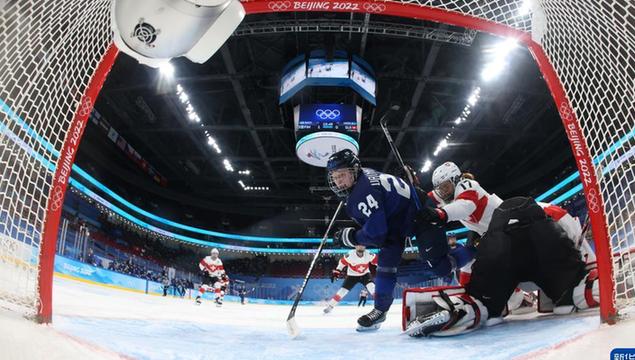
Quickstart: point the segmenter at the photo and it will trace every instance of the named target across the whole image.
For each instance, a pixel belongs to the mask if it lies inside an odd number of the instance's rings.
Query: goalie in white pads
[[[329,301],[327,306],[324,310],[325,315],[330,313],[340,300],[345,297],[348,293],[357,283],[361,283],[373,295],[375,290],[375,285],[372,279],[370,271],[370,266],[377,266],[377,256],[371,253],[362,245],[356,245],[354,250],[349,251],[347,255],[341,258],[336,269],[332,270],[331,282],[343,276],[344,269],[346,269],[346,274],[344,282],[341,287],[333,297]]]
[[[199,263],[199,267],[202,273],[202,283],[199,289],[199,293],[195,300],[197,304],[200,304],[204,293],[213,291],[215,295],[215,302],[217,306],[222,306],[222,300],[221,289],[223,282],[222,276],[225,275],[225,270],[222,262],[220,258],[218,249],[214,248],[210,251],[210,255],[202,259]]]
[[[553,300],[553,313],[560,314],[597,306],[598,293],[597,272],[594,267],[595,258],[588,244],[581,246],[577,243],[582,233],[578,222],[560,208],[536,203],[533,199],[520,197],[502,201],[498,196],[488,194],[472,177],[465,177],[454,163],[447,162],[436,169],[433,175],[434,196],[443,206],[439,208],[427,208],[419,214],[419,220],[437,224],[444,224],[449,221],[460,221],[471,230],[483,235],[472,268],[472,275],[465,293],[450,296],[439,289],[430,299],[438,308],[411,321],[406,331],[409,335],[451,335],[475,329],[485,320],[501,317],[506,309],[507,301],[521,282],[534,282],[548,298]],[[587,253],[582,260],[578,247]]]
[[[462,172],[453,162],[446,162],[435,169],[432,179],[434,190],[427,194],[439,205],[436,209],[430,208],[423,211],[423,220],[438,224],[444,224],[450,221],[459,221],[470,230],[481,236],[488,230],[495,209],[503,202],[496,194],[490,194],[484,190],[471,174]],[[575,247],[581,251],[582,259],[589,270],[596,267],[596,259],[593,251],[584,237],[579,221],[560,207],[546,203],[539,203],[546,215],[562,229]],[[520,313],[528,308],[518,309],[521,305],[526,304],[531,305],[531,295],[517,289],[511,296],[506,312]],[[461,268],[460,284],[464,286],[468,283],[471,271],[471,262]],[[544,292],[540,292],[541,301],[539,310],[543,312],[551,310],[548,305],[552,301],[545,297]],[[531,284],[528,288],[535,289]],[[446,274],[437,274],[441,276]]]
[[[446,336],[470,332],[485,324],[494,324],[500,322],[508,300],[520,282],[534,282],[553,302],[555,314],[567,314],[579,309],[586,309],[598,306],[599,294],[596,269],[587,269],[579,252],[562,228],[556,224],[532,198],[516,197],[501,202],[490,214],[486,232],[480,241],[469,284],[464,288],[429,289],[429,294],[414,315],[409,313],[406,333],[412,336]],[[443,207],[443,214],[434,209],[428,211],[438,213],[438,217],[432,216],[429,220],[437,222],[444,216],[452,220],[452,214]],[[458,182],[450,179],[454,187]]]

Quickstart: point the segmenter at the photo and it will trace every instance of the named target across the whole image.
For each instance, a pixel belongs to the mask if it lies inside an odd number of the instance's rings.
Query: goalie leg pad
[[[573,302],[577,309],[586,309],[599,306],[599,275],[597,269],[592,269],[587,274],[583,280],[573,289]]]
[[[412,337],[431,336],[451,336],[470,332],[478,328],[485,323],[488,317],[488,312],[485,306],[478,300],[466,294],[464,289],[459,287],[451,287],[447,288],[431,288],[431,290],[419,297],[419,301],[423,301],[417,306],[424,311],[414,319],[408,323],[405,333]]]

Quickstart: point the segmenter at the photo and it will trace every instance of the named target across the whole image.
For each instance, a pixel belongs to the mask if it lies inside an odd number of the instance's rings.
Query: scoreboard
[[[303,162],[316,166],[325,167],[329,156],[338,151],[345,149],[350,149],[357,154],[359,150],[359,139],[361,128],[361,117],[362,109],[356,105],[340,104],[302,104],[294,107],[294,120],[296,140],[296,154]]]

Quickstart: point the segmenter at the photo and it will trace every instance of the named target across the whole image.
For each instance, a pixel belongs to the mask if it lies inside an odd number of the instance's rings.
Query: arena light
[[[468,104],[471,106],[475,106],[478,101],[480,97],[480,87],[476,87],[468,99]]]
[[[223,161],[223,164],[226,170],[230,172],[234,172],[234,169],[230,162],[226,157]]]
[[[246,169],[248,170],[240,170],[239,173],[238,171],[239,175],[250,175],[250,170]]]
[[[488,82],[499,76],[505,69],[507,65],[506,61],[502,60],[498,60],[487,64],[481,73],[481,79],[486,82]]]
[[[481,79],[486,82],[490,81],[499,76],[507,67],[507,57],[514,49],[518,47],[518,43],[516,39],[512,38],[508,38],[494,45],[490,50],[492,59],[489,63],[486,64],[481,73]]]
[[[173,65],[171,63],[167,62],[165,63],[164,63],[159,66],[160,72],[162,75],[163,76],[167,78],[173,78],[175,70]]]
[[[430,169],[432,165],[432,162],[428,159],[427,159],[424,164],[424,165],[421,170],[421,172],[428,172]]]

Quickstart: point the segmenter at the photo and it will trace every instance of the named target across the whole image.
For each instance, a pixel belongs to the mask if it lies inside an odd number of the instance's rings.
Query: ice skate
[[[360,332],[376,330],[380,328],[382,323],[386,320],[386,316],[385,312],[375,309],[367,314],[362,316],[357,320],[358,326],[356,330]]]

